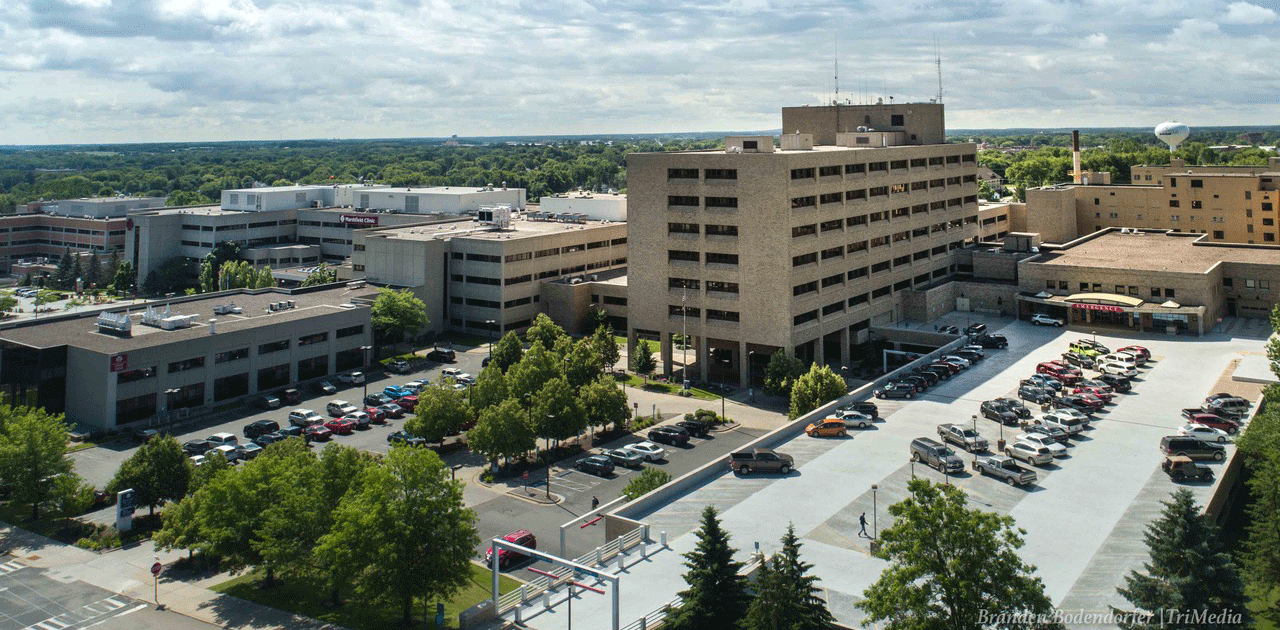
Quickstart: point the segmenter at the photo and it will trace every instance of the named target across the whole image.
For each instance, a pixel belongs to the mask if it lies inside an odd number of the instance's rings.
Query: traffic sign
[[[151,567],[151,572],[153,576],[157,576],[161,573],[162,569],[162,564],[157,561]]]

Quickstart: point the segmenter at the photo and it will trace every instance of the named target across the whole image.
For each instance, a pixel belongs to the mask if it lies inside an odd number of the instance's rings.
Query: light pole
[[[496,320],[490,319],[485,322],[489,329],[490,333],[490,339],[488,356],[491,360],[494,341],[495,332],[495,328]]]
[[[370,361],[368,357],[368,353],[374,346],[361,346],[360,348],[365,369],[368,369]],[[363,375],[363,396],[367,398],[368,392],[367,393],[368,375]],[[362,405],[364,401],[362,397]]]
[[[1091,331],[1093,346],[1096,351],[1097,346],[1096,337],[1096,329],[1095,331]]]
[[[451,481],[456,480],[456,472],[464,466],[461,464],[455,464],[450,467],[451,473]]]
[[[871,488],[873,492],[873,531],[872,540],[878,540],[878,506],[877,497],[878,485],[873,484]]]
[[[848,365],[841,365],[840,368],[841,375],[844,382],[846,393],[849,389],[848,376]]]
[[[749,390],[749,398],[750,402],[755,402],[754,393],[754,362],[753,358],[756,351],[749,351],[747,356],[748,368],[748,374],[747,383]]]
[[[549,456],[546,466],[546,498],[550,501],[550,470],[551,472],[550,445],[548,450]],[[553,414],[547,414],[547,419],[552,422],[556,416]],[[549,421],[547,425],[551,425]]]

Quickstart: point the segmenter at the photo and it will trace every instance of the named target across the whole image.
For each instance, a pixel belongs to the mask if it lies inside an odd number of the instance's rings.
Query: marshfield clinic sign
[[[379,217],[372,215],[345,215],[340,215],[340,221],[343,225],[357,227],[373,227],[379,225]]]

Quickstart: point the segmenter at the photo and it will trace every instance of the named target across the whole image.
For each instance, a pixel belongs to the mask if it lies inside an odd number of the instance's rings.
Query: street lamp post
[[[490,338],[488,356],[491,360],[495,334],[496,331],[495,328],[496,320],[490,319],[485,322],[489,329],[490,333]]]
[[[1091,331],[1093,346],[1096,351],[1097,344],[1096,339],[1096,329],[1095,331]]]
[[[878,540],[878,506],[877,497],[878,485],[873,484],[871,488],[873,492],[873,531],[872,540]]]
[[[368,369],[370,362],[368,355],[369,352],[374,346],[361,346],[360,348],[365,369]],[[363,375],[363,396],[367,398],[368,392],[367,393],[368,375]],[[364,403],[364,399],[362,397],[362,404]]]
[[[546,466],[546,486],[545,495],[548,500],[550,500],[550,474],[551,470],[550,447],[548,448],[549,456]],[[554,420],[555,416],[554,414],[547,414],[547,419],[550,421]]]
[[[450,467],[451,473],[451,481],[456,480],[456,472],[464,466],[461,464],[455,464]]]
[[[755,402],[754,391],[754,362],[753,358],[756,351],[749,351],[747,359],[748,361],[748,374],[747,383],[749,390],[749,398],[750,402]]]
[[[847,393],[849,389],[848,376],[848,365],[841,365],[840,368],[841,375],[844,382],[844,386]]]

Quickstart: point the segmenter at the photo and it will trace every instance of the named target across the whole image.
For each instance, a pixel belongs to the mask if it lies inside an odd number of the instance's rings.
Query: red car
[[[331,439],[332,435],[332,431],[324,426],[319,424],[309,426],[303,430],[308,440],[315,441],[327,441]]]
[[[1080,387],[1076,387],[1073,391],[1073,393],[1080,394],[1087,394],[1102,400],[1105,403],[1110,403],[1113,399],[1113,394],[1110,392],[1098,387],[1088,386],[1084,386]]]
[[[1063,366],[1053,362],[1045,362],[1037,365],[1036,372],[1042,374],[1046,374],[1060,381],[1066,385],[1072,385],[1081,380],[1081,375],[1067,370]]]
[[[342,435],[348,435],[352,433],[356,426],[356,422],[345,417],[328,420],[323,426],[331,431],[335,434]]]
[[[385,423],[387,415],[385,411],[380,407],[367,407],[365,410],[369,417],[371,422],[376,423]]]
[[[1205,413],[1201,414],[1193,414],[1188,417],[1189,422],[1219,429],[1233,435],[1239,431],[1240,426],[1237,422],[1212,414]]]
[[[1117,352],[1123,351],[1126,352],[1131,352],[1145,361],[1151,358],[1150,352],[1146,347],[1134,345],[1123,347],[1118,349]]]
[[[1047,362],[1056,365],[1069,372],[1078,376],[1082,376],[1083,374],[1079,368],[1061,359],[1058,359]]]
[[[530,531],[521,529],[510,533],[501,538],[505,541],[531,549],[537,549],[537,543],[536,538]],[[525,555],[515,551],[504,548],[498,548],[498,555],[499,566],[503,568],[508,566],[513,562],[525,558]],[[492,548],[486,550],[485,558],[486,564],[491,566],[492,558]]]
[[[393,419],[403,418],[405,410],[401,407],[393,402],[379,407],[378,408],[385,413],[386,418]]]
[[[405,396],[393,402],[406,411],[413,411],[418,401],[418,396],[415,395]]]
[[[930,364],[930,367],[942,367],[947,369],[951,374],[955,374],[957,372],[961,369],[958,365],[950,363],[944,362],[935,362]]]

